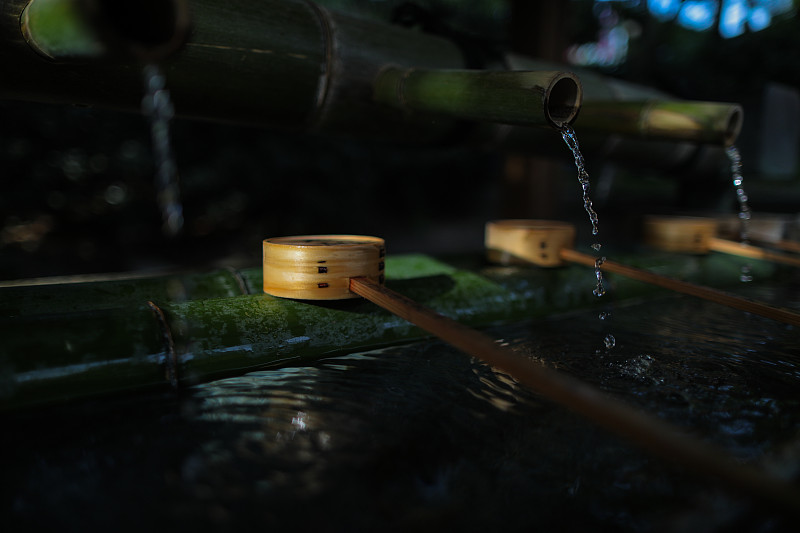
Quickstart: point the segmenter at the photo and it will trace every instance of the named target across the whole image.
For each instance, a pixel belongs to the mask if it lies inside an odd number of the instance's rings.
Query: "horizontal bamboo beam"
[[[188,0],[115,0],[5,0],[0,6],[0,98],[99,106],[138,111],[141,103],[142,61],[163,58],[162,65],[178,116],[417,143],[466,142],[500,145],[530,153],[553,154],[563,149],[557,136],[524,126],[474,123],[465,129],[464,123],[448,114],[415,113],[374,100],[375,82],[387,69],[426,71],[465,69],[466,57],[454,41],[395,25],[367,21],[325,9],[308,0],[228,0],[191,0],[192,31],[185,36],[181,17],[161,16],[169,5],[181,6]],[[581,138],[583,148],[589,152],[598,144],[608,157],[631,161],[637,158],[652,167],[673,167],[690,158],[699,159],[686,148],[695,138],[643,145],[612,123],[610,133]],[[592,73],[559,65],[509,57],[504,67],[510,71],[573,71],[580,79],[586,101],[660,99],[660,92],[630,86]],[[530,121],[525,98],[506,106],[503,89],[488,92],[492,99],[473,98],[478,116],[470,120]],[[60,4],[71,6],[102,6],[86,19],[90,25],[67,24],[69,18],[49,17],[56,25],[42,23],[34,8]],[[554,125],[572,121],[572,88],[562,83],[562,96],[547,104]],[[113,61],[85,61],[99,50],[113,55]],[[69,28],[79,33],[73,41],[64,38]],[[464,105],[455,115],[468,114],[470,106]],[[161,29],[149,34],[151,26]]]
[[[576,127],[585,132],[612,134],[651,139],[709,143],[726,146],[733,144],[738,137],[742,127],[743,113],[741,105],[712,102],[702,102],[667,100],[623,101],[601,101],[591,100],[583,105]]]
[[[158,46],[145,46],[150,38],[158,45],[159,37],[146,33],[171,18],[164,7],[183,0],[109,1],[97,0],[34,0],[24,17],[29,0],[5,0],[0,8],[0,98],[99,106],[138,112],[141,100],[142,62],[160,59],[178,116],[304,130],[356,134],[422,142],[440,140],[451,133],[454,123],[446,119],[435,125],[429,120],[415,122],[399,111],[372,102],[372,84],[379,71],[388,64],[425,68],[464,68],[462,50],[446,39],[394,25],[381,24],[329,11],[312,2],[300,0],[269,0],[191,1],[191,30],[176,48],[169,39],[170,53]],[[102,6],[110,16],[83,15],[85,6]],[[52,7],[69,7],[70,17],[50,16]],[[105,56],[103,61],[87,60],[98,54]]]

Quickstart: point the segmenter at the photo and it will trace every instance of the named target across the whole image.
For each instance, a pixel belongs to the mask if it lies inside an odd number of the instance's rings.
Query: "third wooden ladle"
[[[595,267],[597,259],[593,256],[573,250],[575,227],[565,222],[546,220],[501,220],[489,222],[486,226],[485,243],[489,260],[502,264],[517,264],[524,263],[548,267],[558,266],[568,262]],[[600,266],[601,270],[625,276],[637,280],[732,307],[796,326],[800,326],[800,314],[789,310],[738,296],[712,288],[668,277],[613,261],[605,260]]]

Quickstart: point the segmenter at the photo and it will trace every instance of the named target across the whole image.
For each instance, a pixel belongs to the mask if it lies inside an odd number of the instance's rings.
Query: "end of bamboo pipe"
[[[674,101],[647,100],[645,101],[589,101],[582,104],[579,125],[582,131],[610,134],[617,134],[648,139],[687,141],[728,146],[735,142],[741,131],[743,120],[743,111],[741,105],[714,102]]]
[[[581,105],[583,93],[579,79],[573,73],[561,71],[504,71],[404,69],[389,67],[381,72],[374,83],[374,100],[406,111],[434,113],[461,119],[527,126],[551,127],[559,129],[575,120]]]
[[[112,56],[132,58],[145,62],[157,62],[176,52],[183,44],[189,35],[191,19],[187,0],[31,0],[22,12],[20,19],[21,31],[29,45],[39,54],[53,61],[65,61],[87,59],[96,59]]]

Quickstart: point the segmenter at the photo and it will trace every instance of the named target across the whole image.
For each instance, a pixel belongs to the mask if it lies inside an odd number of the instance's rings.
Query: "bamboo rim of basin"
[[[488,222],[485,227],[485,244],[487,257],[490,262],[506,265],[535,264],[540,266],[551,267],[559,266],[564,263],[559,251],[565,248],[570,248],[574,246],[576,231],[574,225],[559,221],[551,220],[509,219]]]
[[[354,235],[304,235],[264,239],[263,244],[263,289],[265,293],[279,297],[309,300],[333,300],[359,298],[350,289],[350,279],[354,277],[365,277],[380,284],[384,283],[385,241],[378,237]]]

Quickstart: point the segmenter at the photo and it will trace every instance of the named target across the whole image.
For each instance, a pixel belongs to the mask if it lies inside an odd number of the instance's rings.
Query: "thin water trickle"
[[[575,131],[570,126],[565,124],[561,130],[562,138],[572,152],[577,170],[578,180],[581,186],[584,208],[588,214],[591,223],[592,231],[592,235],[598,235],[599,231],[598,224],[598,216],[594,208],[589,194],[590,188],[590,182],[588,173],[585,167],[585,162],[581,152]],[[600,267],[605,261],[605,257],[597,257],[595,261],[595,276],[597,281],[592,293],[599,298],[606,293],[603,281],[603,275]],[[600,243],[596,242],[590,246],[595,252],[599,252],[602,246]]]
[[[739,205],[740,235],[740,242],[744,244],[748,244],[749,238],[749,222],[751,218],[751,210],[748,203],[748,197],[742,186],[743,182],[741,156],[740,152],[734,144],[726,148],[726,152],[731,164],[731,174]],[[742,266],[740,278],[741,282],[749,282],[753,279],[750,273],[751,269],[750,265],[746,264]]]
[[[589,216],[591,222],[593,235],[597,235],[599,231],[598,228],[598,216],[594,209],[589,195],[590,185],[589,175],[585,168],[585,163],[579,145],[575,131],[568,125],[564,125],[561,130],[562,138],[570,149],[573,155],[578,174],[578,180],[582,189],[584,207]]]
[[[166,235],[175,236],[181,232],[184,222],[178,182],[178,173],[170,138],[170,122],[174,115],[174,109],[169,92],[166,88],[166,81],[164,76],[156,65],[147,65],[143,70],[145,93],[142,102],[142,111],[150,122],[157,194],[157,200],[162,213],[163,225],[163,230]]]

